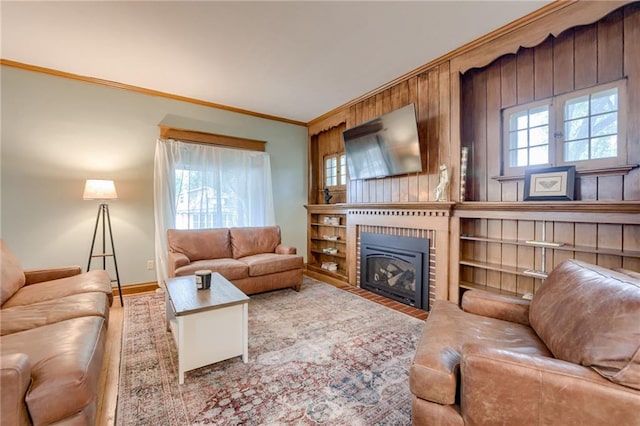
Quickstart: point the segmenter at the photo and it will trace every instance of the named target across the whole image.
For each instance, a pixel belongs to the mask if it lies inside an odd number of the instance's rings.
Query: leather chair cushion
[[[31,375],[32,383],[27,393],[26,401],[33,424],[50,424],[73,415],[84,408],[95,403],[97,386],[104,354],[106,327],[105,319],[96,315],[68,320],[0,337],[0,350],[1,354],[16,353],[24,353],[28,355],[32,366]]]
[[[92,270],[85,273],[65,278],[24,286],[6,303],[1,307],[6,308],[16,306],[29,305],[35,303],[72,295],[90,292],[100,292],[106,294],[111,304],[113,297],[113,292],[109,276],[105,270]]]
[[[567,260],[555,268],[535,295],[531,303],[529,317],[531,325],[549,348],[556,358],[592,368],[604,377],[616,383],[640,390],[640,281],[631,276],[575,260]]]
[[[417,347],[410,373],[410,391],[418,398],[441,404],[450,405],[456,403],[457,379],[464,344],[479,343],[494,348],[499,348],[515,352],[536,355],[549,356],[550,352],[529,326],[497,319],[484,317],[462,311],[456,304],[442,300],[436,300],[425,323],[424,329]]]
[[[175,270],[175,275],[178,276],[194,275],[196,271],[208,269],[219,273],[228,280],[235,280],[248,277],[249,269],[246,264],[237,260],[229,258],[219,259],[200,260],[179,268]]]
[[[249,276],[253,277],[276,273],[296,269],[301,269],[303,266],[303,260],[302,256],[281,254],[265,253],[240,258],[240,260],[248,265],[249,271]]]
[[[275,253],[275,249],[281,243],[280,228],[277,226],[266,226],[264,227],[257,227],[235,228],[230,229],[231,242],[233,254],[233,258],[237,259],[257,254],[266,253]]]
[[[0,313],[0,323],[1,335],[10,334],[74,318],[79,318],[85,316],[99,316],[108,320],[109,312],[109,299],[104,293],[92,292],[63,297],[35,303],[28,305],[2,309]]]
[[[1,264],[0,287],[0,305],[4,305],[17,291],[25,285],[25,277],[23,268],[19,260],[11,251],[1,238],[0,241],[0,260]]]
[[[167,232],[168,249],[171,251],[185,254],[191,262],[200,260],[226,258],[232,257],[228,228],[219,228],[215,229],[180,230],[170,229]]]

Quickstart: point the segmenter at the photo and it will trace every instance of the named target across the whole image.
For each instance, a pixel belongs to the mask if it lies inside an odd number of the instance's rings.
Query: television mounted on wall
[[[422,171],[422,159],[414,103],[383,115],[375,119],[343,131],[343,137],[348,171],[350,180],[378,178],[413,173]]]

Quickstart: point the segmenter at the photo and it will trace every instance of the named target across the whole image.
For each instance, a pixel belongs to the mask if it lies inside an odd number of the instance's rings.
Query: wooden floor
[[[97,419],[96,426],[110,426],[115,424],[121,355],[121,350],[124,310],[120,305],[118,299],[114,297],[114,303],[110,310],[110,314],[104,362],[99,383],[99,393],[102,397],[98,404]],[[388,307],[423,320],[427,318],[427,312],[408,306],[368,291],[355,287],[343,287],[342,289]],[[125,298],[134,296],[124,295]]]
[[[124,310],[120,305],[118,298],[114,298],[114,302],[110,310],[105,352],[100,379],[98,384],[99,388],[99,395],[103,396],[98,402],[96,421],[96,426],[106,426],[115,424],[118,390],[121,353],[122,333]]]

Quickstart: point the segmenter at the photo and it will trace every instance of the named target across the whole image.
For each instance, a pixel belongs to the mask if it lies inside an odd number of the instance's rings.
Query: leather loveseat
[[[438,300],[429,314],[410,371],[410,389],[413,394],[412,423],[416,425],[640,425],[640,280],[630,271],[615,271],[574,260],[566,260],[553,270],[530,302],[519,298],[474,290],[463,293],[462,310],[454,303]]]
[[[105,271],[98,270],[82,273],[79,267],[24,271],[20,262],[0,239],[1,274],[0,313],[1,334],[0,339],[0,424],[5,425],[94,425],[98,400],[98,382],[102,365],[109,311],[113,298],[110,279]]]
[[[299,292],[303,277],[303,257],[296,254],[296,248],[281,244],[280,228],[276,226],[267,226],[263,227],[222,228],[195,230],[181,230],[171,229],[167,231],[168,252],[168,277],[191,275],[198,270],[210,270],[218,272],[246,294],[253,294],[283,288],[293,288]]]

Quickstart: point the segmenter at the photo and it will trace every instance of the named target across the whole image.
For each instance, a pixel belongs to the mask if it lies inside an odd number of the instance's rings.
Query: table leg
[[[248,363],[248,303],[243,304],[242,324],[242,328],[243,350],[242,359],[244,363]]]

